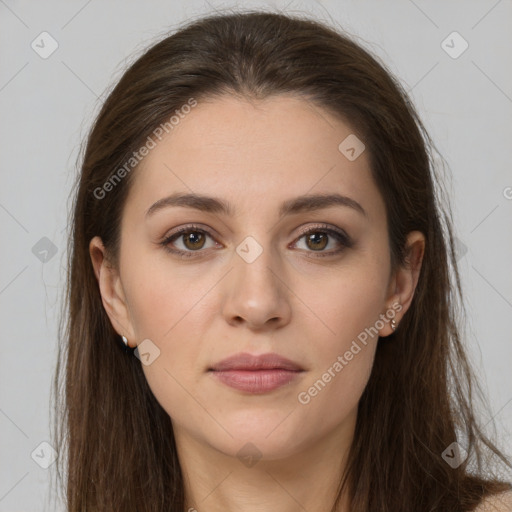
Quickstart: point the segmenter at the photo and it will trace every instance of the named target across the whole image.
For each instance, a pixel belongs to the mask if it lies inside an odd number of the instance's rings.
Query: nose
[[[253,331],[260,331],[279,328],[289,323],[291,316],[290,292],[285,283],[285,278],[283,270],[277,257],[270,249],[264,248],[260,255],[253,261],[247,260],[238,254],[234,254],[233,259],[234,267],[225,285],[227,288],[223,305],[223,316],[230,325],[237,326],[244,324]]]

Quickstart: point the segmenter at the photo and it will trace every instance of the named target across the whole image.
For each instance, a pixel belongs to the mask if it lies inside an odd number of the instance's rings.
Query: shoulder
[[[502,493],[493,495],[485,498],[483,500],[473,512],[512,512],[512,491],[507,491]]]

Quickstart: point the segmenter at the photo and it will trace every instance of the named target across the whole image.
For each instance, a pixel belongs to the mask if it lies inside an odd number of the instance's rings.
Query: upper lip
[[[239,370],[255,370],[276,369],[280,369],[292,371],[299,371],[303,370],[299,365],[294,362],[275,353],[270,353],[259,355],[252,355],[248,353],[241,353],[228,357],[208,369],[210,370],[216,371]]]

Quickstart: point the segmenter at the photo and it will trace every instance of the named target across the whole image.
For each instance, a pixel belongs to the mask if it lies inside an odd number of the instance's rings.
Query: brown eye
[[[314,253],[314,257],[329,256],[333,256],[339,254],[346,249],[352,247],[353,243],[350,237],[344,231],[332,228],[327,225],[321,225],[304,231],[294,244],[295,248],[302,249],[308,253]]]
[[[323,250],[327,246],[328,240],[328,235],[322,232],[313,232],[313,233],[306,235],[306,243],[309,248],[313,250]]]
[[[201,249],[204,245],[205,241],[205,237],[203,233],[198,231],[192,231],[185,234],[181,234],[184,244],[187,249],[194,250]]]
[[[169,252],[179,255],[184,258],[199,256],[217,245],[212,235],[203,229],[192,225],[193,226],[186,226],[179,229],[164,239],[160,244]],[[210,245],[207,245],[209,238],[210,240]]]

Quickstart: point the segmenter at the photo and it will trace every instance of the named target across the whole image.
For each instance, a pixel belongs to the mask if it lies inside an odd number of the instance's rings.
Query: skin
[[[351,162],[337,148],[353,131],[349,125],[300,97],[289,95],[254,101],[225,97],[200,102],[145,158],[138,169],[123,212],[119,266],[110,265],[100,238],[91,239],[90,252],[105,308],[115,329],[134,346],[149,338],[161,354],[143,369],[154,395],[171,418],[186,488],[187,504],[200,512],[257,511],[295,512],[300,506],[309,511],[329,511],[354,433],[358,403],[368,381],[377,344],[392,332],[389,321],[307,405],[299,403],[297,395],[311,387],[350,347],[357,336],[398,303],[401,307],[395,318],[398,324],[412,301],[426,242],[419,231],[408,235],[409,265],[391,270],[384,201],[371,177],[367,150]],[[257,354],[275,352],[296,362],[305,370],[289,384],[266,394],[251,395],[220,383],[206,370],[214,364],[238,352]],[[191,192],[219,197],[233,204],[237,215],[214,214],[183,207],[166,207],[147,217],[146,212],[154,202],[174,192]],[[302,195],[334,192],[350,197],[364,207],[365,215],[350,207],[336,205],[317,211],[295,213],[279,219],[277,210],[283,201]],[[159,243],[177,227],[195,223],[212,234],[189,260],[168,252]],[[300,228],[318,228],[320,222],[346,231],[354,245],[344,248],[330,235],[327,245],[308,243]],[[248,264],[235,249],[249,235],[264,249],[257,259]],[[260,459],[249,468],[237,454],[248,442]],[[173,241],[176,248],[193,252],[182,236]],[[339,510],[348,511],[345,497]]]

